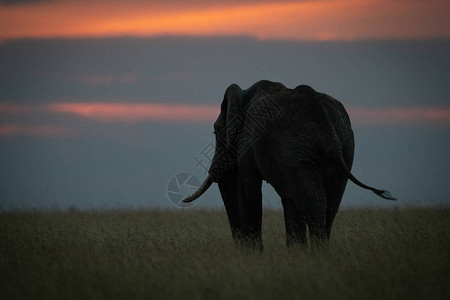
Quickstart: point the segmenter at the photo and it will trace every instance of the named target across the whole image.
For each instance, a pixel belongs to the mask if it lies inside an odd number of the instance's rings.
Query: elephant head
[[[216,144],[215,153],[207,177],[199,189],[189,197],[183,200],[183,202],[190,202],[195,200],[199,197],[210,187],[213,182],[219,183],[225,180],[235,172],[237,167],[238,145],[237,145],[239,133],[244,117],[242,110],[243,104],[242,90],[237,84],[233,84],[228,87],[225,93],[221,106],[221,111],[217,119],[214,124],[214,131],[216,138]]]

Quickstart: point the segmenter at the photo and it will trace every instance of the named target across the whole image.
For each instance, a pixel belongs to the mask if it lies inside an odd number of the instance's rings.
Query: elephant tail
[[[342,151],[331,151],[327,153],[331,154],[331,153],[335,154],[330,156],[333,157],[338,161],[341,168],[346,174],[347,176],[352,182],[361,187],[372,191],[378,196],[388,200],[398,200],[392,196],[389,191],[377,189],[373,187],[367,185],[358,180],[350,171],[347,166],[343,158]]]
[[[380,190],[373,187],[368,186],[358,180],[347,168],[346,166],[345,169],[345,170],[349,179],[354,183],[359,186],[365,189],[371,190],[372,191],[377,195],[385,199],[390,200],[398,200],[392,196],[389,191],[385,190]]]
[[[326,153],[328,157],[332,160],[337,162],[350,180],[357,185],[365,189],[371,190],[377,195],[385,199],[392,200],[397,200],[388,191],[384,190],[380,190],[365,184],[360,181],[351,173],[344,160],[343,149],[343,145],[338,135],[337,134],[330,117],[330,114],[325,104],[327,102],[319,102],[322,114],[325,118],[323,120],[326,130],[324,131],[326,139],[322,139],[322,146]],[[346,113],[342,105],[336,99],[335,101],[330,102],[341,107],[342,111],[342,115],[350,122]],[[351,131],[350,124],[348,130]],[[353,133],[352,138],[353,140]]]

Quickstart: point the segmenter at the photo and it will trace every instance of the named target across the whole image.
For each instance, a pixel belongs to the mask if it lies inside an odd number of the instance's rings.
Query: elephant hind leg
[[[313,246],[328,244],[328,239],[326,222],[327,212],[327,198],[322,176],[318,171],[311,167],[300,170],[301,171],[296,191],[297,195],[296,199],[298,208],[300,208],[308,226],[310,238]]]
[[[304,201],[306,221],[308,225],[309,233],[312,245],[315,246],[320,246],[328,243],[326,212],[327,207],[326,202],[327,202],[325,193],[323,188],[317,187],[315,188],[310,188],[304,197]]]
[[[310,235],[311,241],[313,248],[319,248],[328,244],[328,237],[326,227],[326,213],[319,213],[321,214],[310,215],[307,217],[307,221]]]
[[[346,186],[348,180],[345,174],[339,173],[335,173],[329,176],[327,193],[327,220],[326,222],[328,239],[330,238],[332,226],[340,205]]]
[[[285,222],[286,226],[287,241],[288,245],[295,243],[306,243],[306,225],[308,226],[310,238],[313,245],[322,245],[327,243],[328,239],[326,223],[327,199],[324,187],[323,179],[320,173],[310,165],[305,165],[297,170],[289,174],[293,175],[287,179],[287,184],[280,192],[284,209]]]
[[[282,202],[284,211],[284,216],[286,231],[286,242],[287,246],[290,246],[298,244],[307,244],[306,227],[306,220],[302,215],[300,210],[296,207],[295,200],[287,198],[282,198]]]

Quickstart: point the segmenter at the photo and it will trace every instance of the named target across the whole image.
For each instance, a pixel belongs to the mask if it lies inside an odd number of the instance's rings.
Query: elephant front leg
[[[232,236],[235,242],[239,240],[239,235],[241,230],[240,219],[240,215],[238,197],[238,176],[237,171],[225,175],[218,183],[219,188],[226,210],[231,230]]]
[[[257,169],[248,166],[248,161],[246,161],[246,167],[239,170],[238,185],[238,191],[241,227],[239,237],[244,244],[256,249],[263,249],[261,236],[262,214],[262,194],[261,189],[262,183],[262,179]]]
[[[239,186],[239,199],[240,209],[241,229],[239,237],[243,243],[257,249],[262,249],[261,227],[262,223],[262,203],[261,182],[257,183],[247,179],[243,179]]]

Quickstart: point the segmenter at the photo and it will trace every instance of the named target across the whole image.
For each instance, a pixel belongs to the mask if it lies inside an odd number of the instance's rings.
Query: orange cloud
[[[356,108],[349,108],[348,111],[350,118],[354,123],[363,124],[441,124],[450,124],[450,109],[444,108],[396,108],[378,109]]]
[[[414,1],[370,0],[332,0],[269,2],[232,2],[228,4],[219,2],[205,4],[175,5],[169,1],[167,5],[153,1],[130,1],[94,1],[47,1],[36,3],[11,6],[0,5],[0,40],[15,38],[80,37],[131,36],[180,35],[208,36],[227,35],[246,35],[264,39],[327,40],[381,39],[440,38],[450,38],[450,19],[448,15],[450,8],[450,2],[446,0]]]
[[[70,135],[67,130],[54,126],[30,125],[5,124],[6,125],[0,125],[0,136],[6,136],[6,137],[10,136],[23,135],[27,136],[50,137],[61,137]]]
[[[112,123],[138,124],[148,122],[170,122],[193,123],[203,122],[211,124],[215,121],[221,109],[218,105],[194,105],[172,104],[138,103],[57,103],[42,105],[29,105],[25,104],[19,105],[1,103],[0,108],[0,114],[9,115],[11,120],[13,115],[31,114],[35,115],[37,120],[41,118],[48,124],[49,116],[67,114],[97,122]],[[393,126],[402,125],[416,125],[427,126],[431,125],[450,126],[450,108],[417,107],[413,108],[385,108],[373,109],[349,107],[348,111],[353,124],[360,125]],[[0,136],[13,136],[18,135],[52,137],[63,137],[72,135],[76,132],[80,134],[75,128],[71,129],[69,123],[62,126],[51,125],[34,125],[0,124]]]
[[[193,105],[171,104],[137,103],[58,103],[49,105],[47,109],[52,112],[57,113],[66,113],[104,122],[113,122],[136,123],[155,121],[186,122],[211,122],[215,121],[220,111],[219,105]],[[356,108],[350,107],[348,110],[352,123],[361,124],[393,125],[398,124],[445,124],[450,125],[450,109],[444,108],[383,108],[379,109],[369,108]]]
[[[55,113],[66,113],[83,117],[94,120],[106,122],[113,122],[136,123],[152,121],[191,122],[211,122],[215,121],[220,111],[219,105],[193,105],[171,104],[139,103],[57,103],[48,105],[46,110]],[[375,124],[380,125],[384,124],[388,125],[399,124],[450,124],[450,109],[446,108],[431,108],[421,107],[404,108],[359,108],[349,107],[348,110],[351,120],[355,123],[360,124]]]
[[[113,122],[136,123],[150,121],[192,122],[208,122],[216,119],[219,113],[219,109],[217,106],[201,105],[185,105],[177,104],[171,105],[147,103],[57,103],[46,106],[48,110],[55,113],[64,113],[81,116],[90,119],[108,122]]]

